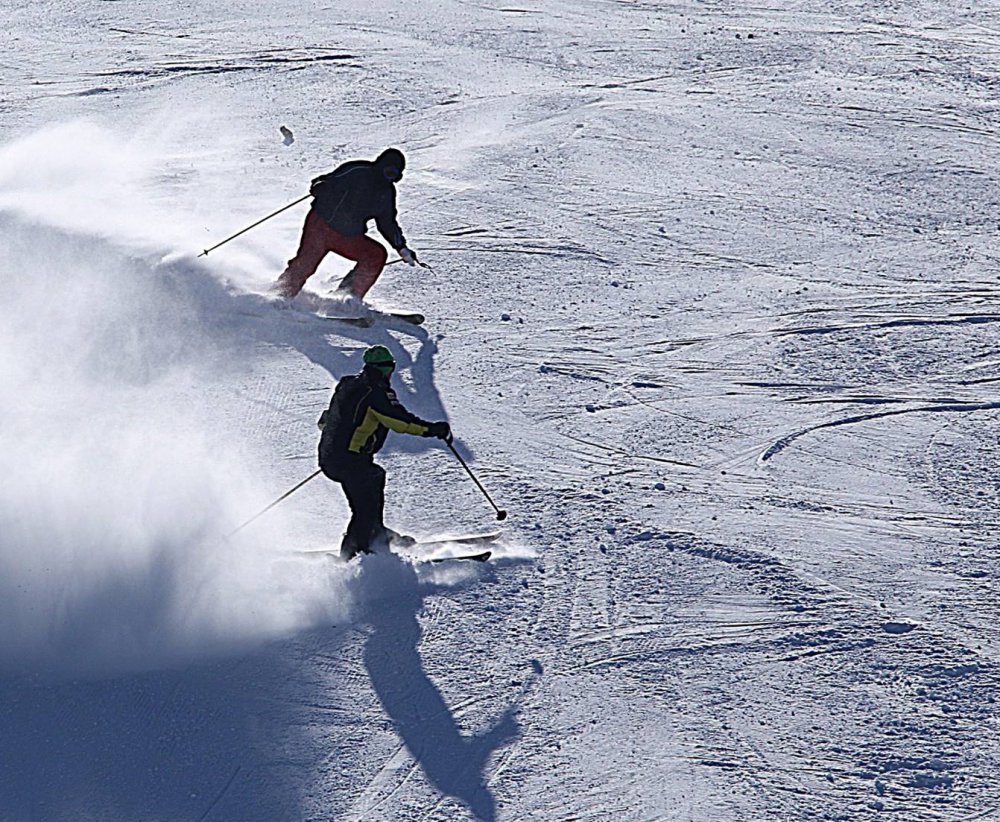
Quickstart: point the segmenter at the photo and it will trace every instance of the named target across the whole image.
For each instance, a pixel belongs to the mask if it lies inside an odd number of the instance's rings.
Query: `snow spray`
[[[262,466],[217,411],[219,374],[241,366],[235,342],[226,347],[201,314],[209,295],[218,295],[219,286],[183,259],[156,267],[163,254],[138,253],[134,248],[137,226],[149,227],[150,212],[142,213],[144,175],[155,162],[134,145],[118,142],[110,132],[88,126],[47,130],[0,148],[0,471],[0,671],[50,671],[99,676],[172,665],[261,642],[344,617],[350,597],[339,592],[337,574],[275,561],[273,547],[280,543],[283,521],[278,514],[234,547],[221,536],[270,491],[255,487]]]

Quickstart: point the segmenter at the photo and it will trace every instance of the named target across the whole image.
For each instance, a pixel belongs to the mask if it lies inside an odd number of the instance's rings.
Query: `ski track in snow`
[[[459,0],[412,6],[376,3],[286,4],[12,5],[0,106],[0,249],[4,434],[0,526],[0,819],[403,820],[947,820],[1000,818],[997,730],[997,418],[997,107],[1000,12],[985,5],[848,3],[738,6],[617,0],[508,7]],[[350,565],[300,552],[336,547],[347,512],[340,492],[321,476],[231,541],[220,537],[315,469],[316,420],[336,379],[357,369],[362,349],[379,342],[396,353],[398,395],[418,415],[451,420],[462,453],[509,517],[492,562],[415,565],[378,556]],[[426,312],[421,328],[385,320],[361,329],[278,308],[262,295],[298,242],[304,205],[198,260],[195,253],[294,198],[315,173],[398,144],[410,159],[399,193],[401,225],[431,271],[390,266],[371,295],[375,304]],[[484,530],[492,512],[456,462],[432,442],[394,437],[386,450],[388,525],[425,534]],[[310,284],[320,300],[347,268],[329,259]]]

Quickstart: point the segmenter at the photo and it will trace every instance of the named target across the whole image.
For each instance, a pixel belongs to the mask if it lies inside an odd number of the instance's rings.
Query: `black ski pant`
[[[371,552],[374,539],[384,536],[384,498],[386,471],[369,457],[358,457],[333,465],[321,466],[325,475],[342,486],[352,514],[341,544],[341,559],[348,560],[360,553]]]

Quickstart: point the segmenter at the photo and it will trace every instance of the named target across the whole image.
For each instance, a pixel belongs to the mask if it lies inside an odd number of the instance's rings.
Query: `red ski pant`
[[[361,299],[375,283],[386,263],[387,252],[384,246],[365,235],[347,236],[336,231],[311,208],[306,218],[299,247],[295,257],[289,260],[286,268],[279,278],[276,289],[282,296],[290,298],[299,293],[309,277],[313,275],[327,253],[332,252],[356,262],[355,266],[340,285],[348,288]]]

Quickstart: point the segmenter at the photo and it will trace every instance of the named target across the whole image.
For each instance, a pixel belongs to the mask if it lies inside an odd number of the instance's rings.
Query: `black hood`
[[[405,158],[400,150],[393,148],[389,148],[382,152],[375,160],[375,165],[387,178],[395,181],[401,177],[405,167]],[[386,174],[386,170],[395,170],[395,173]]]

